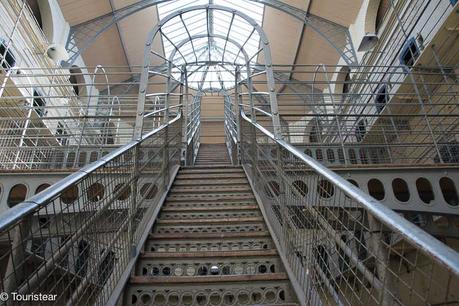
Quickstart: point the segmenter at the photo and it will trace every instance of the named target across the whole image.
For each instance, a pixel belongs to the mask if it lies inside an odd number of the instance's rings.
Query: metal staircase
[[[124,294],[124,305],[296,305],[296,297],[275,246],[270,235],[242,167],[230,165],[225,145],[202,145],[198,154],[196,167],[185,167],[180,169],[164,204],[152,228],[140,254]]]

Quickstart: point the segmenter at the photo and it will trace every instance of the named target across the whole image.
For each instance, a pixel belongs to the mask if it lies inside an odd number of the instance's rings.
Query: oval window
[[[319,192],[320,197],[328,199],[334,195],[334,186],[327,180],[323,180],[325,179],[318,181],[317,190],[318,194]]]
[[[301,180],[298,180],[293,182],[293,186],[298,193],[299,195],[303,197],[307,195],[308,191],[308,188],[306,183]]]
[[[61,194],[60,198],[62,202],[66,204],[70,204],[77,200],[78,196],[78,188],[76,185],[72,185],[68,187],[61,193]]]
[[[104,186],[100,183],[94,183],[88,188],[87,192],[87,196],[90,202],[97,202],[103,199],[105,190]]]
[[[455,206],[459,205],[459,203],[457,191],[454,183],[450,178],[446,177],[442,177],[439,182],[442,193],[445,200],[449,205]]]
[[[373,197],[378,200],[383,200],[385,196],[385,193],[384,186],[380,180],[376,179],[371,179],[368,183],[368,188],[369,194]]]
[[[394,195],[396,199],[402,202],[406,202],[410,199],[410,195],[408,185],[405,180],[404,180],[400,178],[397,178],[392,181],[392,187]]]
[[[9,207],[12,207],[22,202],[26,199],[27,193],[27,187],[23,184],[15,184],[11,189],[8,196],[7,203]]]
[[[416,181],[416,186],[418,194],[420,198],[424,203],[428,204],[435,199],[431,183],[425,178],[418,178]]]

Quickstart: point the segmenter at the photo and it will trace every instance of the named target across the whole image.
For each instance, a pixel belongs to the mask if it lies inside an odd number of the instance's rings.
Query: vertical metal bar
[[[440,163],[444,163],[442,156],[438,147],[437,141],[432,128],[424,105],[423,100],[416,82],[411,69],[409,69],[408,73],[415,92],[420,105],[423,116],[425,120],[431,137],[440,161],[442,162]]]

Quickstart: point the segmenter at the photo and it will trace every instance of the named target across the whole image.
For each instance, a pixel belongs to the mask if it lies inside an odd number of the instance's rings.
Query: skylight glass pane
[[[250,59],[259,49],[260,38],[257,32],[252,33],[253,27],[241,17],[235,16],[230,12],[215,10],[210,14],[213,27],[208,26],[207,14],[206,9],[184,13],[182,19],[178,16],[169,21],[162,29],[165,58],[169,58],[175,46],[193,36],[206,34],[205,38],[196,39],[192,42],[185,43],[176,54],[173,60],[176,65],[193,64],[197,61],[201,63],[209,61],[220,62],[224,56],[224,62],[245,64],[245,58],[239,47],[222,39],[228,35],[240,46],[244,45],[244,49]],[[221,89],[221,85],[226,88],[234,87],[233,67],[207,66],[198,67],[194,64],[188,71],[196,70],[189,78],[190,87],[198,88],[203,79],[202,88],[216,90]],[[264,5],[246,0],[213,0],[214,4],[228,7],[239,11],[253,19],[261,26],[263,18]],[[158,5],[159,18],[162,19],[172,13],[188,7],[208,4],[209,0],[175,0]],[[215,34],[221,37],[211,37]],[[207,33],[210,27],[211,33]],[[206,35],[210,34],[210,39]]]

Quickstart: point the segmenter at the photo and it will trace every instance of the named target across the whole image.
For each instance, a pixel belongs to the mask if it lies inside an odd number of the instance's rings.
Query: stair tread
[[[214,212],[235,211],[239,211],[258,210],[258,206],[256,205],[246,205],[236,206],[212,207],[183,207],[179,208],[175,207],[168,207],[165,204],[161,211],[164,212]]]
[[[242,186],[241,184],[237,185],[231,184],[229,185],[223,186],[219,185],[201,186],[203,185],[195,186],[187,186],[189,185],[181,186],[173,186],[171,189],[171,193],[177,192],[182,190],[191,191],[214,191],[223,190],[221,191],[237,189],[238,190],[251,191],[252,189],[248,186]]]
[[[197,276],[131,276],[130,283],[135,284],[155,284],[178,283],[206,283],[229,282],[240,282],[263,281],[288,280],[288,277],[286,273],[269,273],[265,274],[255,274],[235,275]]]
[[[278,252],[274,249],[265,249],[261,250],[248,250],[226,251],[206,251],[184,252],[143,252],[140,254],[140,258],[196,258],[226,257],[257,257],[276,256]]]
[[[245,174],[243,173],[235,172],[233,173],[213,173],[207,174],[203,179],[203,175],[199,173],[194,173],[178,174],[176,178],[179,180],[188,179],[200,179],[198,180],[217,178],[246,178]]]
[[[240,193],[239,195],[234,195],[234,193],[229,193],[225,194],[203,195],[196,195],[192,198],[187,197],[178,195],[171,195],[166,199],[169,201],[184,202],[188,202],[192,203],[197,201],[200,202],[220,202],[224,200],[242,200],[255,199],[255,197],[251,194]]]
[[[201,180],[182,180],[175,182],[174,181],[173,187],[191,186],[228,186],[226,185],[239,186],[246,185],[247,183],[246,179],[236,179],[230,180],[232,179],[226,180],[213,179],[205,180],[207,179],[203,179]]]
[[[168,239],[191,239],[196,240],[203,239],[222,238],[220,239],[231,238],[249,238],[270,237],[269,231],[259,231],[257,232],[236,232],[214,233],[177,233],[161,234],[157,233],[149,235],[149,239],[155,240]]]
[[[259,222],[263,222],[263,218],[261,217],[242,217],[240,218],[223,218],[201,219],[194,219],[178,220],[170,219],[160,220],[162,219],[157,220],[157,224],[166,225],[177,224],[175,225],[189,224],[190,226],[198,224],[210,224],[233,223],[244,223]]]

